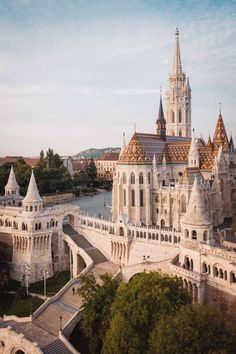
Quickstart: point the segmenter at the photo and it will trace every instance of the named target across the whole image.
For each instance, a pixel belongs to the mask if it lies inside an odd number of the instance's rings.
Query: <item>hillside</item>
[[[99,149],[95,148],[91,148],[80,152],[75,155],[74,157],[79,158],[96,158],[103,154],[103,153],[108,152],[119,152],[120,150],[120,148],[118,147],[106,147],[108,148],[103,148]]]

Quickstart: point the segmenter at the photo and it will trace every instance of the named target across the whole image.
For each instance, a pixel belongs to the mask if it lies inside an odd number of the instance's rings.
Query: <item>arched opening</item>
[[[175,114],[173,110],[171,113],[171,123],[175,123]]]
[[[197,240],[197,234],[196,230],[192,230],[192,240]]]
[[[131,184],[135,184],[135,174],[132,172],[130,176],[130,180]]]
[[[204,231],[203,238],[204,241],[207,241],[207,231]]]
[[[182,111],[180,110],[179,109],[178,118],[179,123],[182,123]]]
[[[205,262],[203,262],[202,267],[202,273],[207,273],[208,272],[208,268]]]
[[[139,184],[143,184],[144,180],[142,171],[139,175]]]
[[[161,223],[161,228],[165,227],[165,222],[162,218]]]
[[[63,222],[63,227],[67,225],[68,225],[73,228],[74,228],[75,220],[74,215],[70,214],[69,214],[65,216],[64,215]],[[56,225],[55,221],[54,223],[54,227]],[[51,227],[52,225],[50,221]]]
[[[179,137],[182,137],[182,130],[179,130]]]
[[[125,228],[121,227],[119,229],[119,234],[120,236],[124,236],[124,229]]]

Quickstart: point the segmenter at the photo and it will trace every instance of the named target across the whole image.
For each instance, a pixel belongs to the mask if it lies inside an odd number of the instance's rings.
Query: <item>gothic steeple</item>
[[[173,75],[178,75],[182,74],[181,56],[180,50],[179,37],[179,32],[178,28],[176,28],[175,37],[175,46],[174,53],[173,70]]]
[[[179,31],[180,30],[176,29],[175,36],[175,44],[174,51],[173,66],[172,71],[169,76],[169,87],[166,94],[166,117],[167,121],[166,128],[168,135],[184,137],[191,137],[191,89],[189,83],[189,78],[186,78],[186,76],[182,69],[179,35]]]
[[[214,144],[219,147],[221,145],[223,146],[223,150],[226,151],[230,150],[229,149],[229,144],[227,135],[223,120],[223,118],[221,112],[221,108],[220,111],[219,116],[218,118],[213,139],[213,144]]]
[[[157,135],[162,139],[165,141],[166,139],[166,121],[164,117],[163,107],[162,102],[162,96],[160,93],[160,99],[159,110],[158,117],[156,121],[156,127]]]

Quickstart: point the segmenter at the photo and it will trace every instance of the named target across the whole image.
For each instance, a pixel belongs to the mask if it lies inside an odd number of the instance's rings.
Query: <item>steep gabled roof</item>
[[[223,146],[223,150],[226,151],[230,150],[229,149],[229,143],[226,131],[221,113],[220,112],[218,119],[213,139],[213,144],[217,145],[218,147],[221,145]]]

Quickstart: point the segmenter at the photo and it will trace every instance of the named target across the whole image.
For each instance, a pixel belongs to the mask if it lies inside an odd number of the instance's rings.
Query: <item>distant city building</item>
[[[5,156],[7,157],[0,158],[0,166],[5,164],[6,163],[16,163],[19,159],[23,159],[27,165],[29,165],[31,167],[35,167],[39,161],[39,158],[37,157],[31,157],[13,156]]]
[[[85,169],[88,164],[90,160],[91,159],[83,158],[73,158],[71,161],[72,164],[73,174],[74,175],[78,174],[79,176],[79,173],[85,171]]]
[[[107,152],[102,155],[95,160],[96,170],[97,168],[97,174],[98,178],[104,178],[108,180],[112,180],[115,173],[116,167],[117,162],[119,158],[119,152]]]

